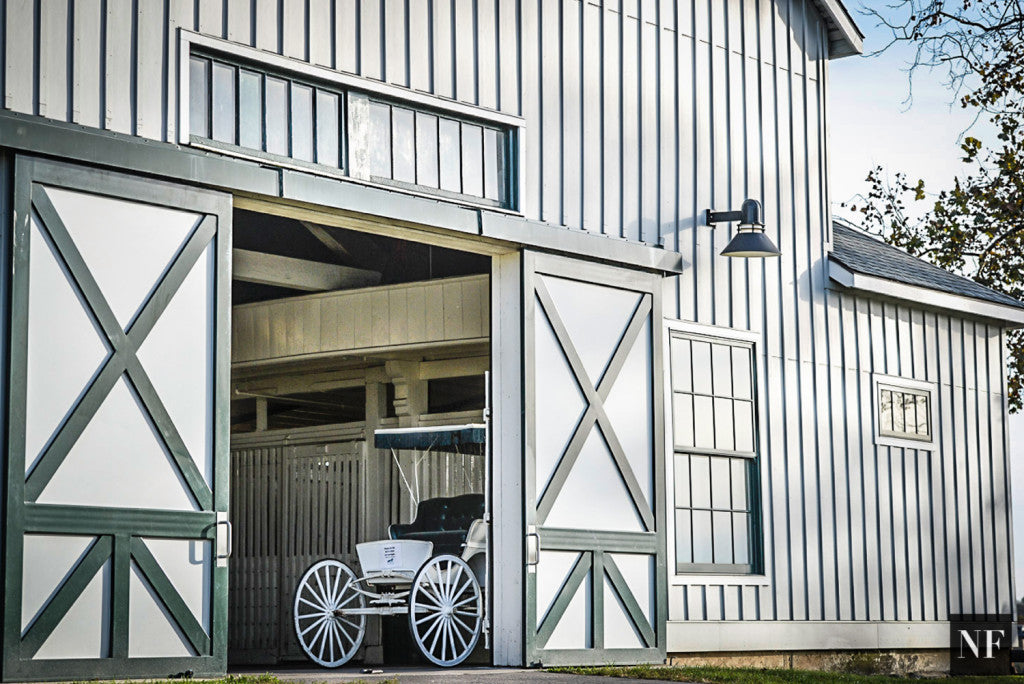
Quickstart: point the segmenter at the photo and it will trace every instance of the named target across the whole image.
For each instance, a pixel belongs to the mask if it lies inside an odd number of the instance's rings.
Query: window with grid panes
[[[189,87],[189,124],[191,137],[220,148],[234,148],[261,156],[286,159],[292,164],[329,167],[337,170],[343,168],[344,93],[323,85],[263,72],[243,65],[193,54],[190,58]]]
[[[757,571],[760,554],[757,513],[758,490],[755,392],[752,344],[705,336],[674,333],[670,340],[674,454],[674,487],[676,570],[681,573],[751,573]]]
[[[501,206],[508,206],[510,177],[508,159],[509,134],[507,130],[476,121],[465,120],[435,112],[415,110],[407,107],[371,99],[368,103],[368,135],[366,141],[352,140],[353,150],[365,145],[370,179],[454,197],[467,196],[476,202]]]

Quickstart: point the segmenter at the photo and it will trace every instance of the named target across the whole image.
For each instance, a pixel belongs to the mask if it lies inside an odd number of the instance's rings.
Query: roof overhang
[[[1001,322],[1005,328],[1024,328],[1024,308],[1020,308],[944,292],[869,275],[854,272],[835,260],[829,259],[829,276],[831,280],[847,289],[904,301],[919,306],[941,309],[962,316],[980,317]]]
[[[859,29],[841,0],[814,0],[827,26],[829,43],[829,58],[837,58],[860,54],[863,52],[863,43],[864,35]]]

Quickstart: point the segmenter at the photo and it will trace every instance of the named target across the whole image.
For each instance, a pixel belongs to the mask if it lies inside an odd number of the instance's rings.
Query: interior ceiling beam
[[[234,198],[234,208],[274,215],[358,232],[389,237],[490,256],[515,252],[519,249],[518,244],[475,234],[470,235],[458,234],[451,230],[394,220],[380,219],[324,207],[309,208],[278,200],[270,200],[238,194]]]
[[[483,375],[490,367],[490,356],[481,356],[425,361],[421,362],[419,375],[421,379],[428,380]]]
[[[241,249],[233,249],[233,280],[269,285],[310,292],[318,292],[350,289],[377,285],[381,278],[380,272]]]
[[[300,221],[301,224],[318,240],[327,248],[338,256],[350,258],[353,256],[349,251],[326,227],[307,221]]]

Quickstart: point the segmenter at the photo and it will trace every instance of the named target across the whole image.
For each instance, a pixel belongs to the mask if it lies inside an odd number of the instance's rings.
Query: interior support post
[[[385,371],[395,389],[394,407],[400,427],[415,427],[419,425],[420,417],[427,409],[427,382],[420,379],[420,363],[415,361],[390,360],[386,362]],[[399,451],[398,456],[403,470],[414,482],[414,474],[418,467],[413,465],[421,454],[417,452]],[[399,500],[399,516],[402,522],[411,521],[415,514],[415,505],[409,497],[401,496]],[[420,493],[425,499],[425,492],[430,482],[426,482]]]
[[[386,371],[395,387],[395,394],[394,407],[399,420],[399,427],[416,427],[419,423],[419,417],[427,411],[427,382],[420,379],[420,363],[415,361],[387,361],[386,366]]]
[[[363,488],[363,504],[360,508],[360,541],[386,539],[390,512],[380,504],[389,500],[391,463],[390,455],[374,448],[374,433],[387,413],[386,386],[384,374],[373,369],[367,373],[364,439],[365,460]],[[371,615],[367,625],[364,662],[368,664],[383,664],[382,634],[380,618]]]

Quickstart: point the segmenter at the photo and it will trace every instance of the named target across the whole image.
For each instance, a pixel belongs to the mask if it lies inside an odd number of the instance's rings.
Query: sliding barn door
[[[525,349],[527,581],[526,602],[527,663],[534,664],[661,663],[665,656],[665,560],[660,277],[649,274],[539,254],[526,254],[524,261],[524,345]]]
[[[229,363],[230,198],[225,195],[53,162],[18,157],[14,168],[13,219],[8,243],[10,268],[9,369],[3,675],[6,680],[101,678],[224,673],[226,661],[228,402]]]

